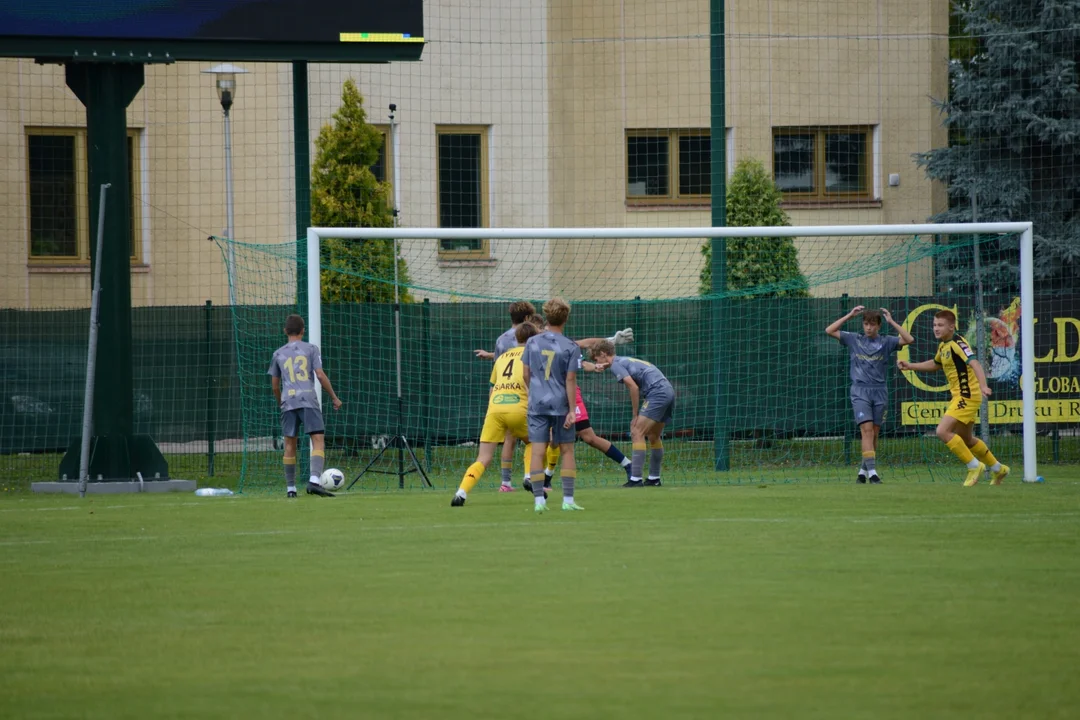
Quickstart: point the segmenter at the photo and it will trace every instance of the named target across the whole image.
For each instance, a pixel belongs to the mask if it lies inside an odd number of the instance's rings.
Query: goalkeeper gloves
[[[606,339],[616,345],[626,344],[634,341],[634,336],[632,327],[617,331],[613,336]]]

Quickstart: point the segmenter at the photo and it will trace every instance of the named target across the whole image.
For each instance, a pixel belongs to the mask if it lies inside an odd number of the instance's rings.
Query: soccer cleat
[[[523,489],[532,494],[533,490],[532,485],[530,481],[526,480],[522,484]],[[545,500],[548,499],[548,494],[546,490],[545,490],[543,495]],[[550,489],[550,486],[545,486],[549,489]]]
[[[637,481],[629,480],[621,486],[627,488],[635,488],[644,487],[644,482],[640,480]]]
[[[869,476],[869,484],[883,484],[881,479],[878,474],[874,473]]]
[[[857,484],[866,484],[867,480],[867,476],[861,470],[856,479]]]
[[[1002,463],[1000,470],[994,473],[990,483],[992,485],[1000,485],[1010,472],[1010,467]]]
[[[544,514],[547,510],[546,502],[545,504],[534,504],[534,513],[539,514]]]
[[[563,502],[562,507],[562,511],[581,511],[585,509],[575,503]]]
[[[963,482],[964,487],[971,487],[977,484],[979,479],[986,469],[985,464],[979,462],[977,467],[968,469],[964,483]]]
[[[510,492],[514,492],[515,490],[512,485],[505,484],[501,484],[498,492],[506,493]]]
[[[290,490],[288,491],[287,492],[287,498],[295,499],[297,496],[297,492],[294,490]]]
[[[466,498],[458,495],[454,495],[451,501],[451,507],[460,507],[465,505]]]
[[[651,478],[644,480],[643,485],[649,487],[658,487],[662,486],[661,478]]]
[[[326,490],[316,483],[309,482],[306,488],[306,493],[310,495],[314,495],[322,497],[335,497],[334,494]]]

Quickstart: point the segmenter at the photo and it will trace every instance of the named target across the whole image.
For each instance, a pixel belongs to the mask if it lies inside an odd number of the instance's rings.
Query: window
[[[704,129],[672,129],[668,130],[626,130],[627,202],[633,204],[708,204],[711,196],[711,143],[709,130]]]
[[[773,128],[773,168],[775,181],[788,202],[832,202],[872,200],[872,129],[867,127],[823,127],[819,128]]]
[[[85,129],[69,128],[31,128],[27,132],[29,237],[28,252],[30,262],[38,265],[59,264],[89,264],[91,240],[88,191],[88,172]],[[138,135],[133,129],[128,134],[128,179],[132,200],[128,242],[132,263],[139,263],[141,254],[142,198]]]
[[[437,128],[437,170],[439,226],[446,228],[474,228],[487,227],[489,219],[487,194],[487,128],[476,126],[442,126]],[[442,259],[453,260],[489,259],[489,243],[485,239],[439,240],[439,254]]]
[[[375,125],[376,130],[380,133],[382,141],[379,151],[378,157],[375,163],[371,165],[371,170],[375,177],[380,182],[390,182],[392,173],[392,161],[389,129],[389,125]]]

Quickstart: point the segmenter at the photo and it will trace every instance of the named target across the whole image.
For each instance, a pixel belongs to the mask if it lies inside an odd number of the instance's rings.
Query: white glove
[[[616,345],[626,344],[634,341],[634,336],[632,328],[625,328],[627,329],[617,331],[614,336],[607,338],[606,339]]]

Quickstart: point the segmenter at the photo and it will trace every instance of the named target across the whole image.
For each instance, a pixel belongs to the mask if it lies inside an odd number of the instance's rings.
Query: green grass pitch
[[[0,508],[0,716],[14,718],[718,718],[1021,718],[1074,717],[1080,702],[1080,468],[1046,468],[1046,484],[963,487],[958,483],[892,483],[877,487],[844,482],[645,489],[584,489],[577,496],[587,512],[534,516],[526,493],[475,492],[464,509],[449,508],[450,492],[354,493],[332,500],[261,495],[230,498],[180,496],[4,497]]]

